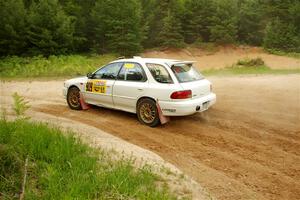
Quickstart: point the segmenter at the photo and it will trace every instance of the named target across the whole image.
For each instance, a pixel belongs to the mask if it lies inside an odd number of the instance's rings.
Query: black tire
[[[70,108],[74,110],[80,110],[82,109],[80,101],[80,90],[76,87],[71,87],[68,89],[67,98],[67,102]]]
[[[152,99],[145,98],[140,100],[139,101],[137,105],[137,115],[140,122],[148,126],[153,127],[154,127],[160,124],[160,121],[158,112],[156,104]]]

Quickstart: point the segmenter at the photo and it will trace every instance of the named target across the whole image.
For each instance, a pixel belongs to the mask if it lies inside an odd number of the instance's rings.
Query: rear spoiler
[[[177,60],[179,61],[174,61],[166,64],[170,65],[168,66],[172,66],[178,64],[192,64],[197,62],[195,61],[181,61]]]

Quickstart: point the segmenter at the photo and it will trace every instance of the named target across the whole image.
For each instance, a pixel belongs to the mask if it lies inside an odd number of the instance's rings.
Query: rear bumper
[[[189,115],[193,114],[197,112],[202,112],[206,110],[211,106],[216,103],[216,96],[213,92],[209,94],[204,96],[196,99],[187,100],[183,101],[158,101],[159,104],[161,108],[163,115],[168,116],[182,116]]]

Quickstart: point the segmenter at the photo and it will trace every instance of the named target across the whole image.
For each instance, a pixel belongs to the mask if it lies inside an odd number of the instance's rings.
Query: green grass
[[[0,59],[0,78],[18,78],[49,77],[64,77],[80,75],[84,75],[95,70],[101,66],[115,59],[117,56],[110,54],[104,55],[72,55],[64,56],[66,55],[55,56],[51,56],[47,58],[39,56],[33,57],[16,57],[18,56],[7,57]]]
[[[31,78],[29,79],[40,78],[46,79],[61,78],[72,77],[86,74],[95,70],[101,66],[115,59],[117,55],[107,54],[105,55],[85,55],[53,56],[48,57],[50,58],[40,57],[8,57],[0,59],[0,79],[24,79]],[[300,69],[271,69],[264,65],[263,59],[257,58],[258,59],[240,60],[234,66],[223,69],[213,69],[202,71],[203,74],[207,76],[212,75],[228,75],[251,74],[290,74],[299,73]],[[294,53],[294,56],[298,55],[300,59],[300,54]]]
[[[299,53],[295,52],[285,52],[277,50],[267,49],[266,50],[267,52],[275,55],[284,56],[295,58],[300,59],[300,53],[298,52]]]
[[[158,181],[161,181],[159,177],[151,172],[150,167],[145,167],[137,169],[133,166],[131,161],[123,159],[118,161],[110,159],[110,154],[103,151],[93,149],[82,143],[69,134],[63,134],[58,128],[52,128],[45,124],[29,122],[25,120],[18,120],[10,122],[2,119],[0,124],[0,199],[18,199],[24,174],[24,161],[28,158],[28,169],[25,195],[25,199],[153,199],[157,200],[162,199],[175,199],[170,193],[165,185],[158,187]]]
[[[216,76],[237,75],[255,75],[272,74],[276,75],[277,74],[281,75],[284,74],[298,74],[300,73],[300,69],[272,69],[268,67],[264,66],[254,67],[240,67],[232,66],[234,67],[229,67],[221,69],[213,69],[205,70],[201,72],[204,76]]]
[[[203,75],[207,76],[218,75],[246,75],[251,74],[255,75],[264,74],[296,74],[300,73],[300,68],[298,69],[272,69],[266,66],[264,62],[261,58],[257,57],[259,58],[237,60],[239,61],[235,64],[230,67],[228,67],[221,69],[211,69],[202,71]]]

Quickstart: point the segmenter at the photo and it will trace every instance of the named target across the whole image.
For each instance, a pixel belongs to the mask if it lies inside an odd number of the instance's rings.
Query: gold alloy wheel
[[[152,105],[148,103],[144,103],[140,108],[140,115],[143,121],[148,124],[152,123],[155,119],[156,114],[156,110],[155,106]]]
[[[80,96],[79,91],[76,91],[78,90],[72,88],[69,92],[68,99],[68,100],[72,107],[79,107],[80,105]]]

